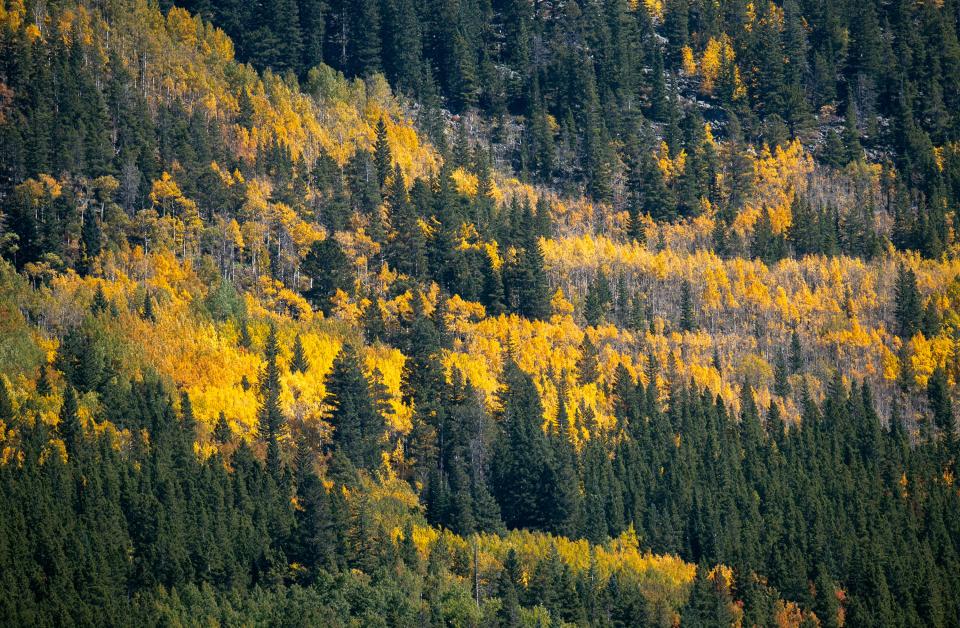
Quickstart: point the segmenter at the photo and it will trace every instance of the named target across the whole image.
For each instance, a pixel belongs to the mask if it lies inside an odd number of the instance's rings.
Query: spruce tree
[[[57,433],[64,442],[68,455],[72,458],[78,454],[82,447],[84,436],[84,430],[78,414],[78,402],[76,392],[72,386],[68,385],[64,391],[63,400],[59,415],[59,421],[57,425]]]
[[[382,189],[393,169],[391,151],[388,140],[387,133],[387,128],[382,115],[378,120],[375,129],[376,137],[374,145],[374,161],[376,168],[379,185]]]
[[[291,372],[305,373],[309,370],[310,366],[308,359],[305,353],[300,334],[298,333],[295,337],[290,365]]]
[[[285,422],[280,403],[281,386],[278,359],[279,349],[276,326],[271,324],[264,350],[266,363],[259,385],[260,406],[258,410],[258,424],[257,429],[258,437],[266,444],[267,468],[275,480],[279,481],[282,472],[278,439],[284,430]]]
[[[5,378],[0,377],[0,420],[9,425],[12,421],[14,414],[13,406],[12,402]]]
[[[927,389],[927,399],[935,426],[947,433],[952,434],[954,427],[954,419],[950,392],[945,369],[937,366],[928,382]]]
[[[331,409],[330,422],[334,430],[330,448],[341,452],[356,468],[375,469],[380,465],[381,440],[385,429],[385,422],[378,410],[367,380],[363,373],[356,349],[346,344],[337,355],[327,379],[327,388]]]
[[[922,305],[914,271],[901,263],[898,267],[895,287],[896,321],[896,333],[904,340],[910,339],[919,329],[922,318]]]
[[[312,244],[301,266],[301,271],[310,281],[310,287],[305,291],[305,295],[313,305],[325,313],[329,313],[335,295],[338,290],[349,291],[352,283],[351,275],[349,269],[349,261],[338,242],[331,236]]]
[[[542,428],[543,411],[538,393],[529,375],[522,372],[514,362],[510,360],[504,369],[504,388],[501,396],[503,407],[500,432],[491,461],[491,485],[500,507],[504,522],[509,528],[558,529],[564,525],[568,515],[560,502],[563,492],[559,486],[559,479],[547,438]]]

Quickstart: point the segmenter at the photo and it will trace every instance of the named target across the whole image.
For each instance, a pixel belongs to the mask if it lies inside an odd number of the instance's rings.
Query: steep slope
[[[633,155],[634,204],[610,197],[587,201],[558,177],[515,179],[482,131],[490,121],[468,110],[458,118],[394,95],[381,76],[349,80],[324,65],[282,76],[237,63],[225,34],[180,9],[126,1],[100,6],[4,3],[0,81],[0,273],[0,418],[2,429],[2,554],[5,615],[28,624],[62,616],[93,624],[101,611],[112,621],[270,621],[494,624],[696,622],[797,625],[814,622],[949,624],[958,611],[954,389],[959,275],[953,258],[928,259],[890,247],[896,208],[880,204],[891,171],[854,159],[844,170],[824,169],[798,140],[757,147],[689,116],[684,148],[653,140]],[[680,190],[694,164],[709,164],[710,194],[694,196],[697,211],[676,222],[656,208]],[[860,223],[851,207],[865,197],[878,207]],[[841,213],[816,198],[826,188],[845,203]]]

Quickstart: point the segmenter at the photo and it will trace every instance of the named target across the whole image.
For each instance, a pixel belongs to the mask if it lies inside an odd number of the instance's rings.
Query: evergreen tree
[[[12,401],[5,380],[0,377],[0,421],[10,424],[14,417],[14,411]]]
[[[376,136],[374,147],[374,160],[380,187],[383,188],[393,169],[391,150],[388,141],[386,124],[382,116],[377,121],[375,132]]]
[[[895,289],[896,317],[896,332],[903,339],[909,339],[919,330],[922,314],[922,306],[916,280],[916,276],[914,272],[901,263],[898,267]]]
[[[266,365],[262,374],[259,387],[260,402],[257,431],[259,437],[266,445],[267,467],[274,479],[279,481],[281,472],[281,465],[279,445],[279,439],[284,430],[285,422],[280,403],[281,386],[278,359],[279,349],[276,326],[272,324],[269,329],[264,351]]]
[[[72,457],[77,456],[83,446],[84,430],[78,414],[78,402],[76,393],[73,387],[69,385],[65,388],[63,400],[59,415],[59,421],[57,425],[57,433],[64,442],[68,455]]]
[[[954,419],[948,383],[944,367],[937,367],[928,381],[927,390],[927,397],[934,423],[940,429],[952,435],[954,428]]]
[[[305,373],[309,370],[310,366],[304,350],[300,333],[295,336],[290,365],[291,372]]]
[[[561,490],[546,436],[541,428],[543,412],[538,393],[529,375],[523,373],[515,363],[509,361],[504,370],[504,388],[501,396],[503,407],[500,434],[495,447],[491,464],[491,484],[505,524],[511,528],[555,529],[563,525],[568,513],[564,512],[559,501]]]
[[[332,449],[343,453],[356,468],[374,469],[380,465],[381,440],[385,429],[385,422],[377,407],[368,382],[363,373],[357,351],[349,345],[345,345],[337,356],[327,380],[327,389],[331,407],[330,422],[334,430],[331,445]]]
[[[301,271],[310,279],[311,285],[305,294],[312,304],[323,312],[328,314],[334,296],[338,290],[349,291],[352,281],[348,270],[349,262],[346,255],[335,239],[329,237],[312,244],[301,266]]]

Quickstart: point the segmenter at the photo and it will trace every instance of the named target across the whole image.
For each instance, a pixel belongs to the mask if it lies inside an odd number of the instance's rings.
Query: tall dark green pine
[[[281,386],[278,359],[279,349],[276,326],[271,325],[268,334],[264,351],[266,365],[262,374],[259,388],[260,400],[260,406],[258,412],[258,436],[266,444],[267,468],[275,480],[279,481],[282,473],[279,444],[279,439],[285,426],[285,422],[280,403]]]
[[[680,330],[689,332],[697,329],[697,320],[695,307],[693,302],[692,289],[691,285],[689,281],[684,280],[681,285],[680,306]]]
[[[410,201],[401,169],[396,164],[388,184],[387,200],[392,231],[386,247],[386,258],[391,267],[414,278],[420,277],[427,271],[426,246],[425,237],[419,223],[415,208]]]
[[[9,425],[14,416],[14,411],[12,401],[7,386],[6,381],[2,378],[0,378],[0,421],[2,421]]]
[[[860,133],[858,125],[856,106],[852,97],[848,97],[845,113],[843,133],[843,141],[846,154],[845,162],[856,161],[863,159],[863,149],[860,142]]]
[[[584,304],[584,318],[589,326],[596,326],[605,320],[608,309],[612,300],[612,293],[609,282],[604,272],[599,270],[596,279],[590,286]]]
[[[375,131],[376,137],[374,147],[374,162],[376,167],[379,184],[382,189],[385,184],[392,171],[392,157],[387,135],[387,128],[382,115],[377,122]]]
[[[347,71],[354,76],[368,77],[382,70],[381,47],[381,17],[377,0],[340,0],[341,4],[345,5],[342,10],[348,15],[349,23],[347,29],[349,33],[344,49],[348,55],[342,60]]]
[[[694,628],[727,628],[732,624],[734,619],[731,609],[732,600],[729,592],[722,583],[723,579],[719,574],[714,578],[709,577],[710,567],[702,562],[698,567],[688,601],[681,611],[682,625]]]
[[[950,392],[946,372],[943,367],[937,367],[928,381],[927,392],[928,402],[935,426],[948,434],[952,434],[954,427],[954,419]]]
[[[84,430],[78,414],[78,402],[76,392],[72,386],[68,385],[65,390],[57,427],[57,433],[64,442],[68,455],[72,458],[78,454],[82,447],[84,436]]]
[[[383,4],[385,12],[383,42],[384,40],[384,63],[386,74],[392,86],[406,94],[418,94],[427,89],[424,82],[431,77],[424,75],[430,70],[425,65],[423,57],[423,38],[421,22],[417,9],[417,3],[412,0],[391,0]],[[421,96],[421,101],[427,100]]]
[[[895,288],[895,300],[896,308],[895,312],[896,332],[904,340],[910,339],[919,329],[923,313],[920,294],[917,285],[916,276],[913,270],[900,263],[898,267]]]
[[[377,407],[368,382],[362,370],[357,350],[349,345],[344,345],[334,362],[326,383],[331,409],[330,422],[334,430],[331,443],[331,448],[342,453],[356,468],[375,469],[380,465],[381,442],[385,428],[385,422]]]
[[[526,317],[532,319],[546,319],[550,313],[550,299],[548,282],[544,266],[543,256],[539,241],[532,237],[523,250],[523,257],[521,265],[522,277],[519,288],[520,306],[520,312]]]
[[[790,373],[790,369],[786,357],[782,351],[777,354],[774,366],[774,392],[778,395],[785,398],[790,394],[791,389],[788,377]]]
[[[307,359],[299,332],[295,337],[290,365],[291,372],[295,372],[304,373],[308,371],[310,367],[308,357]]]
[[[500,271],[494,265],[493,261],[488,253],[484,252],[481,259],[481,270],[483,281],[481,296],[481,301],[485,307],[488,315],[496,316],[504,312],[505,306],[505,299],[504,286]]]
[[[790,372],[794,374],[798,373],[802,370],[804,365],[803,352],[803,348],[800,339],[800,335],[796,328],[791,331],[790,343],[789,362]]]
[[[311,304],[325,313],[329,313],[333,298],[338,290],[349,291],[352,286],[352,280],[349,260],[339,244],[334,238],[328,237],[312,244],[301,266],[301,271],[310,281],[309,287],[304,294],[310,300]]]
[[[558,500],[562,492],[557,484],[558,480],[547,438],[542,428],[543,411],[538,392],[530,377],[511,360],[504,368],[504,383],[501,395],[503,409],[500,424],[500,433],[495,446],[490,468],[491,486],[500,508],[504,522],[508,528],[556,529],[564,524],[566,513],[562,512]]]
[[[82,235],[82,243],[83,247],[80,265],[84,272],[89,272],[94,259],[99,255],[102,249],[102,235],[100,226],[94,212],[89,212],[83,224]]]

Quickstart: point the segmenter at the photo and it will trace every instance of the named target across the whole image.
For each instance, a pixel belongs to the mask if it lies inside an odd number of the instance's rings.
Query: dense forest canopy
[[[148,1],[0,0],[0,624],[209,624],[441,626],[950,626],[960,624],[960,495],[955,401],[960,371],[960,51],[957,0],[721,2],[693,0],[233,0]]]

